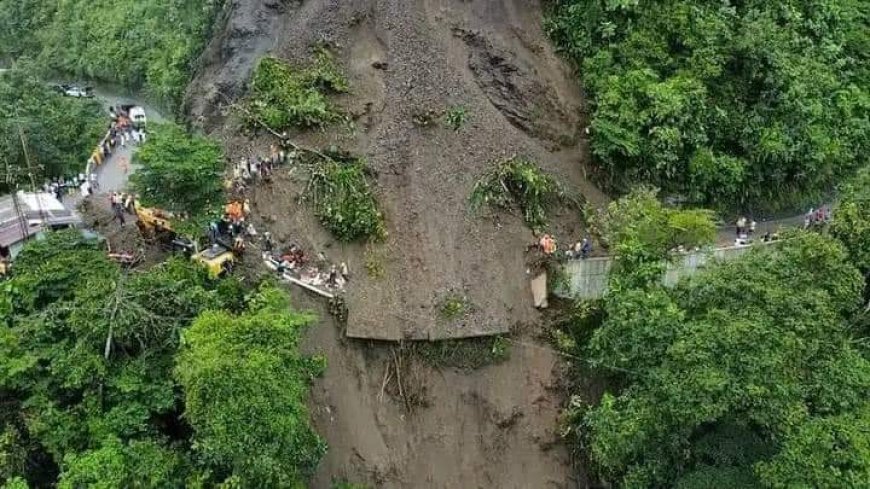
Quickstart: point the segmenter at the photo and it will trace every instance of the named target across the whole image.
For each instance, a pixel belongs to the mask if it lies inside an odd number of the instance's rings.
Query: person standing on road
[[[120,157],[119,158],[119,166],[126,175],[129,171],[129,161],[127,157],[123,156],[122,156]]]
[[[124,215],[123,210],[120,205],[116,205],[112,207],[114,210],[114,214],[113,221],[117,219],[122,227],[125,225],[125,219]]]
[[[742,216],[741,216],[737,219],[736,224],[736,233],[738,237],[742,234],[744,233],[746,226],[746,218]]]

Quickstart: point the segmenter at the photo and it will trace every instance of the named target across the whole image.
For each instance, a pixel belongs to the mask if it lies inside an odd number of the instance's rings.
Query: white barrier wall
[[[598,257],[582,260],[570,260],[563,265],[567,281],[567,287],[561,287],[556,292],[561,298],[594,299],[599,298],[605,293],[607,284],[607,276],[611,266],[612,259],[608,257]],[[704,269],[707,264],[717,260],[728,260],[733,259],[748,251],[754,246],[764,245],[760,243],[752,246],[733,246],[682,254],[670,264],[663,278],[663,283],[670,287],[676,285],[680,279]]]

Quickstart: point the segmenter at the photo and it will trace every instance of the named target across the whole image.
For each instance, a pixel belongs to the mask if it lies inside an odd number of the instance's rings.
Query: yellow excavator
[[[232,271],[235,258],[232,248],[220,240],[216,243],[200,251],[197,241],[180,236],[172,227],[172,220],[175,216],[171,213],[161,209],[142,207],[137,201],[134,206],[138,220],[137,225],[143,236],[148,240],[157,241],[175,251],[181,251],[190,256],[193,261],[200,263],[205,267],[212,278],[216,278]]]

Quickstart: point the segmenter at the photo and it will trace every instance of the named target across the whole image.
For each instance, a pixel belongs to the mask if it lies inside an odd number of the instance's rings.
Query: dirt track
[[[251,69],[261,55],[272,54],[301,64],[309,60],[312,46],[324,42],[333,47],[351,79],[352,93],[339,100],[354,124],[293,135],[297,140],[315,146],[334,144],[367,158],[388,223],[388,241],[371,249],[334,243],[306,207],[297,205],[298,185],[293,173],[282,172],[271,186],[253,189],[249,194],[256,216],[282,242],[296,241],[349,264],[353,275],[349,296],[348,335],[389,339],[458,337],[507,331],[513,327],[533,331],[541,318],[532,306],[522,250],[533,238],[518,216],[500,215],[495,219],[469,214],[467,198],[475,181],[494,161],[516,154],[526,155],[592,201],[601,202],[606,198],[585,180],[586,144],[582,137],[582,97],[567,67],[556,58],[541,30],[541,7],[536,0],[308,0],[301,2],[273,0],[233,1],[222,29],[204,54],[200,72],[189,89],[187,107],[192,120],[223,141],[232,159],[266,153],[271,140],[263,136],[252,141],[240,136],[237,117],[222,107],[222,94],[241,98]],[[408,416],[399,404],[379,396],[385,361],[385,348],[343,339],[331,321],[325,318],[310,334],[309,348],[325,352],[331,363],[323,380],[316,383],[312,405],[318,429],[332,446],[314,481],[314,488],[328,488],[331,477],[346,477],[386,488],[523,488],[572,487],[565,448],[554,443],[560,395],[554,390],[556,358],[546,348],[515,346],[509,362],[473,372],[433,371],[425,376],[431,405]],[[437,123],[425,128],[413,124],[414,115],[428,110],[441,111],[453,105],[465,106],[470,119],[457,133]],[[436,313],[443,298],[458,291],[469,298],[473,314],[447,323]],[[581,231],[577,212],[566,210],[553,221],[553,230],[562,241],[576,239]],[[383,277],[368,277],[364,264],[366,256],[382,256]]]

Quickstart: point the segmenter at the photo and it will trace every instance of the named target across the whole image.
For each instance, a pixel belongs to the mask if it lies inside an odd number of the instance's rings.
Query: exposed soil
[[[534,239],[518,215],[471,215],[466,202],[475,182],[494,162],[516,154],[528,156],[593,203],[607,200],[585,177],[587,154],[582,96],[570,71],[554,54],[541,30],[541,6],[538,0],[234,0],[225,13],[226,27],[218,32],[202,58],[200,72],[189,88],[187,106],[192,122],[223,142],[231,159],[266,154],[273,139],[264,134],[251,139],[243,136],[239,118],[227,105],[244,96],[246,82],[258,58],[267,53],[305,65],[315,45],[329,44],[349,75],[352,92],[337,99],[353,123],[292,135],[298,142],[317,147],[335,145],[367,159],[386,218],[389,237],[378,245],[345,245],[335,242],[314,217],[311,209],[297,201],[303,187],[300,168],[282,168],[271,183],[248,190],[258,230],[270,229],[279,242],[298,242],[311,251],[324,251],[333,262],[344,261],[350,266],[348,336],[392,340],[453,338],[506,332],[520,328],[509,361],[470,372],[419,367],[427,405],[409,412],[402,401],[380,394],[391,348],[377,343],[347,339],[316,302],[296,291],[296,301],[320,310],[323,321],[310,331],[307,348],[325,353],[330,363],[324,378],[315,382],[311,406],[317,428],[331,445],[312,486],[327,489],[332,478],[345,478],[385,488],[522,488],[575,487],[566,449],[557,439],[557,418],[563,398],[555,388],[559,361],[533,337],[541,315],[532,306],[523,249]],[[457,104],[466,108],[469,122],[456,132],[437,122],[422,128],[413,121],[417,114],[442,112]],[[568,208],[557,210],[551,228],[561,242],[577,239],[582,230],[578,211]],[[468,298],[471,312],[449,322],[437,314],[443,299],[457,292]],[[384,272],[369,277],[365,263],[373,261]]]
[[[550,350],[523,334],[513,335],[510,358],[505,362],[472,371],[449,369],[438,370],[419,364],[404,372],[403,387],[424,404],[408,410],[403,400],[387,387],[383,390],[386,369],[393,365],[392,347],[387,344],[343,338],[340,328],[329,318],[312,327],[305,346],[309,352],[325,354],[329,361],[324,378],[315,381],[309,403],[316,429],[329,442],[329,449],[309,487],[317,489],[329,489],[332,481],[341,479],[369,484],[372,488],[509,489],[583,487],[583,472],[573,473],[568,453],[559,436],[558,417],[564,399],[558,384],[560,361]],[[311,299],[294,292],[296,303],[307,303]],[[319,304],[308,303],[325,315]]]

